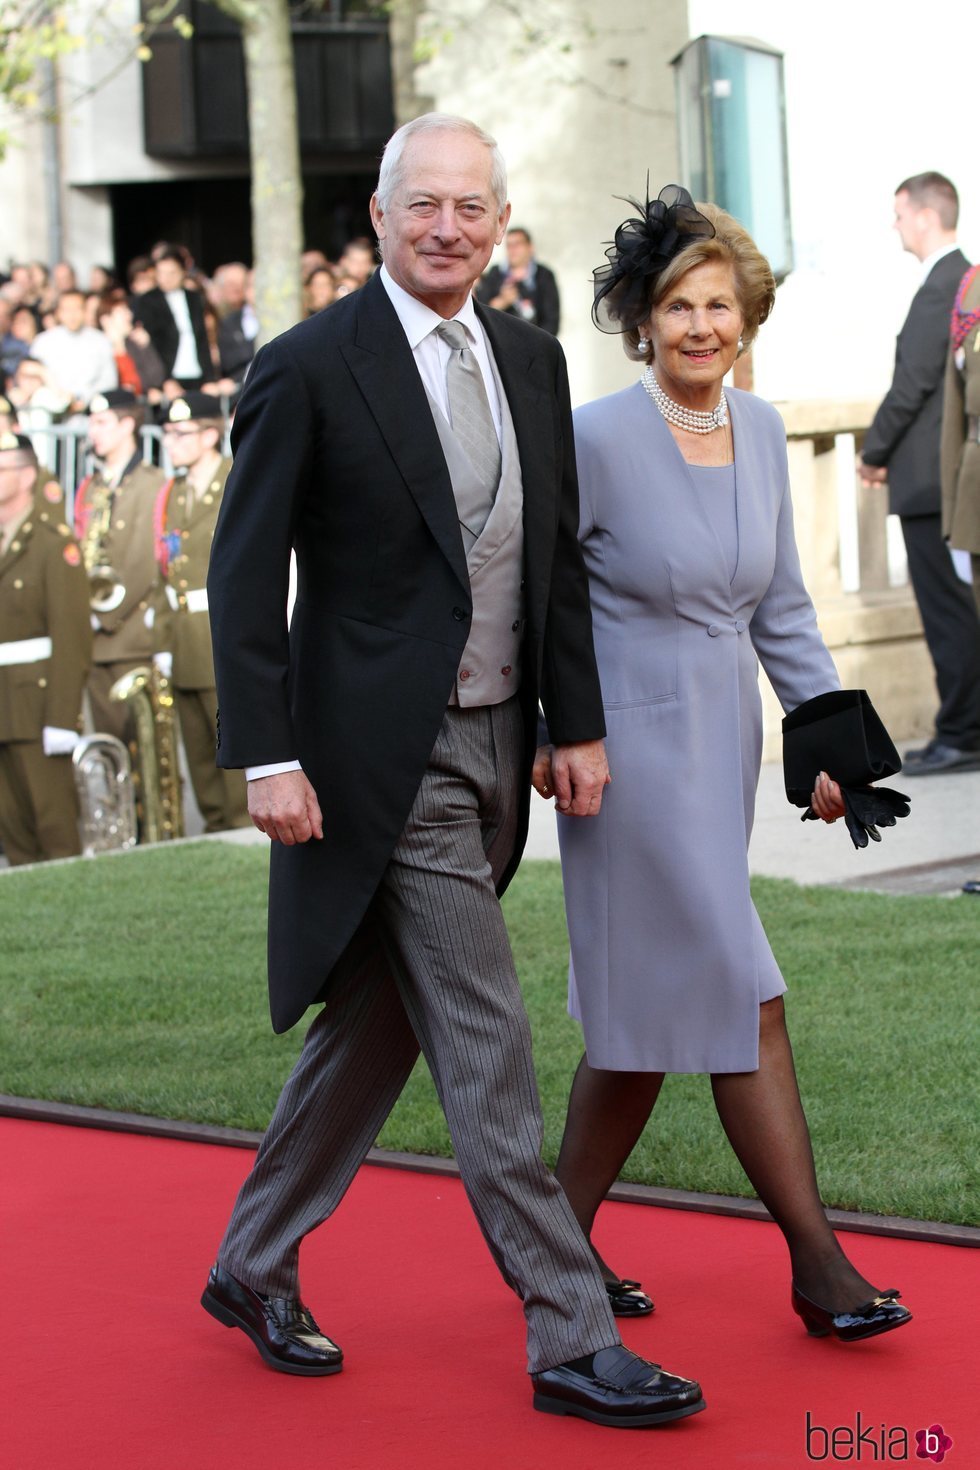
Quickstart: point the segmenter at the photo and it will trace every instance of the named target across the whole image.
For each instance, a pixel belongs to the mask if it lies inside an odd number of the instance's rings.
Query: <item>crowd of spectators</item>
[[[124,387],[146,401],[161,420],[169,403],[186,391],[201,391],[234,401],[253,357],[259,330],[252,271],[240,261],[221,264],[208,277],[184,245],[161,242],[148,254],[131,259],[123,272],[95,265],[83,284],[69,262],[13,264],[0,277],[0,394],[7,398],[24,430],[67,421],[82,413],[95,394]],[[304,314],[311,315],[363,285],[378,265],[373,242],[363,237],[349,242],[335,262],[318,250],[305,251],[301,260]]]

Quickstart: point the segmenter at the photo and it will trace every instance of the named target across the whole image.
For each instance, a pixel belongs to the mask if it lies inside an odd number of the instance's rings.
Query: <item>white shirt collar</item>
[[[957,250],[958,246],[955,241],[947,245],[940,247],[921,262],[921,283],[926,280],[934,267],[941,259]]]
[[[421,341],[430,335],[445,319],[408,292],[393,279],[382,264],[379,274],[413,351]],[[481,330],[476,314],[472,295],[468,295],[465,302],[453,319],[460,321],[472,339],[479,340]]]

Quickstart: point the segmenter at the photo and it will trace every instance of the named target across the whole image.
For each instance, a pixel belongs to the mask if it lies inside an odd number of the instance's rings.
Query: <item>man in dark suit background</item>
[[[958,197],[954,185],[944,176],[930,171],[904,180],[895,194],[895,226],[904,247],[922,263],[923,278],[898,338],[893,382],[867,433],[858,468],[865,486],[888,484],[890,512],[899,515],[908,558],[909,576],[922,618],[925,637],[935,669],[940,702],[934,736],[923,749],[906,753],[904,771],[907,776],[977,768],[980,763],[980,619],[969,588],[958,578],[941,529],[940,451],[944,378],[949,345],[949,321],[957,289],[969,263],[956,244]]]
[[[194,390],[215,379],[209,346],[202,299],[198,291],[185,289],[185,263],[178,249],[167,247],[155,260],[156,287],[132,299],[135,319],[143,324],[164,367],[168,384],[177,384],[181,390]]]
[[[554,335],[558,334],[560,323],[560,299],[556,279],[550,269],[537,261],[529,232],[524,227],[512,227],[507,231],[505,244],[508,260],[507,268],[493,266],[477,285],[477,297],[483,303],[531,322]]]
[[[241,306],[231,310],[220,321],[217,338],[222,375],[238,385],[243,381],[254,357],[256,339],[260,328],[255,308],[254,271],[249,271],[246,278],[245,298]]]
[[[246,767],[251,817],[273,839],[269,915],[270,994],[275,1029],[288,1029],[315,1000],[324,1001],[237,1202],[201,1303],[221,1322],[244,1329],[273,1368],[320,1376],[340,1371],[342,1351],[321,1333],[298,1293],[299,1242],[336,1208],[422,1050],[437,1082],[464,1183],[497,1265],[524,1303],[536,1408],[616,1424],[657,1424],[703,1408],[699,1387],[639,1359],[620,1344],[600,1275],[562,1192],[539,1158],[541,1128],[527,1024],[499,902],[525,842],[539,692],[556,746],[558,807],[578,817],[597,812],[607,776],[586,582],[577,542],[577,493],[566,372],[557,342],[521,321],[477,309],[470,293],[509,219],[504,166],[493,140],[466,120],[429,114],[401,128],[388,145],[371,209],[385,265],[364,287],[261,349],[251,369],[234,427],[235,458],[215,537],[208,588],[219,697],[219,764]],[[290,547],[298,560],[298,592],[291,627],[286,628]]]

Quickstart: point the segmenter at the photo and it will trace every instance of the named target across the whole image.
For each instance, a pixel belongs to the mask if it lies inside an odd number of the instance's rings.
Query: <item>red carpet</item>
[[[654,1431],[615,1431],[532,1412],[524,1365],[522,1314],[495,1271],[457,1181],[366,1167],[339,1213],[304,1246],[304,1292],[324,1328],[345,1346],[346,1371],[325,1381],[293,1378],[267,1370],[242,1334],[221,1329],[197,1304],[208,1266],[250,1155],[247,1151],[2,1119],[0,1141],[4,1201],[1,1466],[6,1470],[366,1470],[609,1470],[638,1466],[710,1470],[826,1464],[939,1463],[916,1458],[915,1430],[939,1423],[954,1442],[943,1463],[954,1470],[980,1466],[974,1334],[977,1256],[971,1250],[857,1235],[846,1238],[856,1262],[883,1287],[899,1285],[917,1320],[898,1333],[852,1347],[808,1338],[788,1308],[787,1263],[774,1226],[629,1204],[607,1206],[601,1240],[611,1259],[647,1282],[659,1306],[654,1318],[623,1325],[630,1347],[702,1380],[709,1408],[696,1418]],[[813,1426],[839,1431],[834,1444],[815,1431],[807,1448],[806,1411]]]

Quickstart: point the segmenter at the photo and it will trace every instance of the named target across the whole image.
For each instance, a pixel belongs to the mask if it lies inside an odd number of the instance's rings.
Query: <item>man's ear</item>
[[[369,210],[373,228],[379,241],[385,239],[384,213],[376,191],[371,197],[369,204]]]

